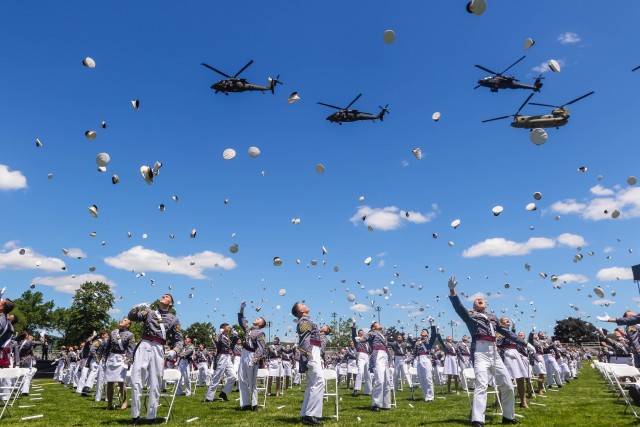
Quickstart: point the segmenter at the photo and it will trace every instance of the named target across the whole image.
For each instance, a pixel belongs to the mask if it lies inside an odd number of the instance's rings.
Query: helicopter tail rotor
[[[269,79],[269,86],[272,93],[273,94],[275,94],[275,88],[277,84],[283,84],[279,79],[280,75],[279,75],[274,79],[273,80],[270,76]]]
[[[378,116],[378,117],[382,122],[385,114],[390,113],[388,109],[388,104],[383,107],[379,106],[380,110],[381,110]]]
[[[535,80],[534,85],[535,89],[534,90],[535,92],[539,92],[541,87],[543,86],[542,82],[540,81],[545,78],[543,77],[541,73]]]

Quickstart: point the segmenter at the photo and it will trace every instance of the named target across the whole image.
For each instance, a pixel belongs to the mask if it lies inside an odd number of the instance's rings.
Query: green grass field
[[[616,400],[597,371],[586,364],[578,378],[565,386],[558,392],[547,392],[548,397],[535,400],[548,406],[532,406],[525,410],[517,408],[517,413],[524,415],[520,420],[523,425],[540,427],[555,426],[629,426],[638,424],[633,414],[623,415],[624,405],[622,400]],[[367,396],[354,397],[341,386],[340,421],[325,419],[325,426],[368,426],[372,425],[391,426],[468,426],[470,409],[466,393],[462,392],[458,395],[440,394],[440,387],[436,387],[437,397],[434,402],[413,401],[407,388],[397,394],[397,409],[375,413],[370,411],[371,399]],[[45,378],[33,381],[34,386],[42,385],[42,391],[34,391],[38,396],[21,397],[11,410],[11,416],[0,420],[0,425],[75,426],[125,426],[130,422],[130,410],[107,411],[105,402],[97,403],[92,398],[85,398]],[[257,412],[241,412],[237,401],[238,393],[231,393],[229,402],[203,403],[203,388],[197,388],[195,395],[190,397],[177,397],[168,426],[185,426],[221,425],[225,427],[263,425],[277,426],[300,425],[299,409],[303,396],[303,390],[296,388],[287,391],[285,397],[267,397],[267,407]],[[498,425],[502,422],[500,417],[487,418],[487,425]],[[329,415],[333,409],[333,401],[324,405],[324,414]],[[21,421],[21,417],[43,414],[43,418]],[[162,404],[157,415],[165,416],[168,406]],[[199,418],[189,423],[185,421],[195,417]],[[23,406],[36,405],[32,407],[18,408]]]

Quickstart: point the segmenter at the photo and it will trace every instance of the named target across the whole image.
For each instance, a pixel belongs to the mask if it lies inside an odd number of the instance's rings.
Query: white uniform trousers
[[[92,389],[96,380],[98,372],[99,364],[96,360],[92,360],[90,366],[88,370],[88,374],[84,382],[81,390],[87,387],[90,389]]]
[[[566,382],[572,378],[571,372],[567,363],[564,359],[559,359],[558,361],[561,373],[562,380]]]
[[[190,380],[191,366],[191,362],[186,359],[180,359],[178,366],[178,368],[182,374],[177,386],[178,388],[176,395],[180,396],[186,394],[186,396],[191,396],[191,384]]]
[[[197,366],[198,370],[198,386],[202,386],[206,384],[206,374],[208,367],[208,363],[206,362],[198,362]]]
[[[164,371],[164,347],[162,344],[145,340],[141,340],[134,355],[134,360],[131,370],[132,393],[131,406],[131,414],[132,418],[136,418],[140,416],[140,403],[144,381],[146,378],[149,395],[146,418],[155,420],[158,406],[162,379]]]
[[[397,391],[398,383],[398,379],[406,380],[409,387],[412,387],[411,377],[408,374],[408,370],[406,369],[405,358],[404,356],[394,356],[394,362],[393,385],[393,389]]]
[[[472,404],[472,422],[477,421],[484,423],[487,398],[487,388],[489,381],[489,375],[492,374],[499,390],[503,411],[503,416],[508,419],[514,419],[515,414],[514,403],[515,405],[514,391],[510,375],[498,353],[495,343],[488,341],[477,341],[475,346],[474,361],[474,370],[476,377],[476,387],[474,391],[474,396]]]
[[[434,401],[434,393],[433,376],[432,371],[433,367],[431,359],[428,355],[419,355],[416,360],[417,360],[417,365],[416,367],[418,380],[422,391],[424,401]]]
[[[240,393],[240,406],[257,406],[258,402],[257,383],[258,366],[252,362],[253,352],[243,349],[240,359],[240,365],[238,371],[238,385]]]
[[[235,355],[234,353],[233,362],[233,367],[236,378],[238,378],[239,367],[240,365],[241,355]]]
[[[89,367],[86,362],[86,359],[82,368],[78,367],[77,372],[77,382],[76,393],[82,393],[82,390],[89,374]]]
[[[106,371],[105,362],[98,363],[97,379],[95,397],[95,401],[98,402],[102,401],[103,387],[105,383]]]
[[[76,362],[70,362],[66,372],[64,376],[61,380],[62,382],[65,387],[70,383],[74,384],[73,383],[75,379],[75,375],[77,367],[77,366]]]
[[[217,367],[208,385],[207,392],[205,398],[207,400],[214,400],[216,391],[224,373],[225,376],[225,383],[222,390],[225,394],[229,395],[232,391],[233,386],[236,380],[236,376],[234,372],[233,365],[231,359],[231,355],[225,354],[218,354]]]
[[[554,378],[557,385],[561,387],[563,383],[562,381],[560,368],[553,354],[544,354],[544,358],[547,375],[547,387],[552,387]]]
[[[354,391],[358,391],[362,390],[362,383],[364,378],[364,394],[371,394],[371,377],[369,371],[369,355],[365,353],[358,352],[358,372],[356,376],[354,387]]]
[[[316,346],[312,346],[312,359],[308,361],[306,375],[306,385],[304,397],[300,413],[302,417],[306,416],[322,418],[323,404],[324,400],[323,395],[325,388],[325,384],[322,371],[321,364],[320,348]]]
[[[35,372],[33,368],[29,368],[29,373],[25,374],[23,382],[21,388],[20,392],[23,393],[29,393],[29,392],[31,381]]]
[[[63,379],[62,374],[64,367],[64,360],[60,359],[57,363],[56,368],[54,374],[54,381],[58,381],[62,382],[64,378]],[[75,366],[75,361],[74,364]]]
[[[386,351],[381,350],[377,350],[374,371],[373,370],[374,378],[372,396],[372,406],[388,409],[391,408],[391,378],[388,355]]]

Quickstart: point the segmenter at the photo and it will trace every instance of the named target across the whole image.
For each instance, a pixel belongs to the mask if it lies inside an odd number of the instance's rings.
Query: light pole
[[[271,342],[270,334],[270,330],[272,322],[270,321],[267,322],[268,332],[268,342]]]
[[[375,306],[375,311],[377,311],[378,318],[378,322],[379,324],[381,323],[380,316],[380,311],[382,311],[382,307],[381,306],[377,306],[376,308]]]
[[[453,328],[456,324],[456,322],[452,320],[448,323],[451,327],[452,338],[453,340],[454,336]]]

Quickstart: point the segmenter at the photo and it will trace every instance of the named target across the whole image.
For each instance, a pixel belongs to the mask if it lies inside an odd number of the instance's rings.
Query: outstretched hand
[[[611,318],[605,311],[605,315],[603,316],[596,316],[596,318],[600,321],[604,322],[608,322]]]
[[[448,285],[449,289],[453,291],[457,285],[458,283],[454,276],[450,276],[448,280]]]

